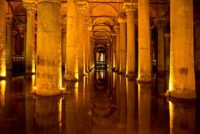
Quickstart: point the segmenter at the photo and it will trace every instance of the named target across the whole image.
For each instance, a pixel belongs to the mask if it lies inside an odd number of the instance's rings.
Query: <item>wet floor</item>
[[[151,84],[139,84],[115,73],[101,71],[93,72],[82,78],[79,82],[73,83],[69,82],[65,83],[68,95],[63,96],[45,97],[37,96],[30,93],[34,89],[35,83],[35,76],[10,76],[5,80],[0,80],[0,134],[83,134],[196,134],[200,134],[200,104],[196,102],[184,102],[170,101],[162,96],[166,91],[168,83],[166,76],[154,76],[154,82]]]

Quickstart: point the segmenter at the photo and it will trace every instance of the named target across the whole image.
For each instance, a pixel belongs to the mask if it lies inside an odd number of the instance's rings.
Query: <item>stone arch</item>
[[[117,10],[111,5],[109,4],[104,4],[106,3],[102,4],[99,4],[95,6],[91,9],[91,16],[117,16],[118,14]]]

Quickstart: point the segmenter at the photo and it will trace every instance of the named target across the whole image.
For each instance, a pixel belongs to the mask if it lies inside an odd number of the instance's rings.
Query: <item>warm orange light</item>
[[[0,103],[1,101],[0,105],[4,107],[5,105],[5,95],[6,85],[6,81],[5,80],[1,80],[0,83]]]
[[[169,91],[172,91],[173,89],[173,77],[172,73],[170,73],[169,84]]]
[[[75,84],[75,93],[76,103],[78,103],[78,88],[79,86],[77,81]]]
[[[169,108],[170,122],[170,134],[172,134],[173,124],[173,120],[174,114],[173,116],[174,112],[174,109],[173,104],[170,100],[169,103]]]
[[[5,77],[6,75],[6,65],[7,64],[3,63],[1,65],[1,73],[0,73],[2,77]]]
[[[59,128],[63,127],[62,126],[62,102],[63,98],[60,98],[58,105],[58,118]]]

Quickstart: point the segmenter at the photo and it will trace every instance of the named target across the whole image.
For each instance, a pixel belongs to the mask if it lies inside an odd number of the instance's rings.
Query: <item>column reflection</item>
[[[36,118],[35,116],[36,126],[36,131],[37,133],[46,134],[54,134],[59,132],[60,122],[61,121],[60,116],[60,106],[59,108],[60,102],[60,98],[59,96],[45,97],[40,96],[36,96],[35,101],[35,112]]]
[[[120,79],[120,108],[119,110],[120,114],[119,112],[120,116],[120,127],[124,128],[126,124],[127,110],[127,103],[126,96],[127,98],[126,89],[126,79],[124,77],[120,76],[119,75]]]
[[[0,83],[0,107],[5,107],[5,94],[6,90],[5,92],[6,88],[6,80],[1,80]]]
[[[136,132],[137,134],[138,128],[137,118],[138,112],[138,107],[137,109],[138,103],[137,105],[138,101],[138,95],[137,86],[135,81],[132,81],[128,79],[126,79],[127,96],[127,134],[133,134],[131,133]]]
[[[67,82],[66,85],[67,85],[66,90],[71,94],[68,96],[66,96],[65,100],[65,104],[66,120],[66,133],[69,134],[77,134],[79,130],[77,126],[77,121],[78,99],[79,99],[78,96],[78,82]]]
[[[139,124],[138,133],[141,134],[150,134],[150,126],[151,110],[151,84],[138,84],[138,126]]]
[[[195,105],[189,102],[181,102],[169,101],[170,119],[170,134],[187,134],[189,133],[194,134],[195,132]]]

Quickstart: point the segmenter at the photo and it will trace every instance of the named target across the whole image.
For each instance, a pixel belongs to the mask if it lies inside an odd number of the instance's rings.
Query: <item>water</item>
[[[34,88],[35,84],[35,76],[24,76],[12,77],[11,75],[5,80],[0,80],[0,134],[70,134],[187,134],[200,133],[200,107],[198,102],[192,102],[170,101],[163,96],[166,91],[168,83],[167,76],[154,76],[154,82],[151,84],[138,84],[134,81],[129,80],[123,76],[118,75],[114,73],[102,71],[92,72],[83,78],[78,82],[67,82],[66,85],[68,95],[61,96],[45,97],[33,95],[31,92]]]

